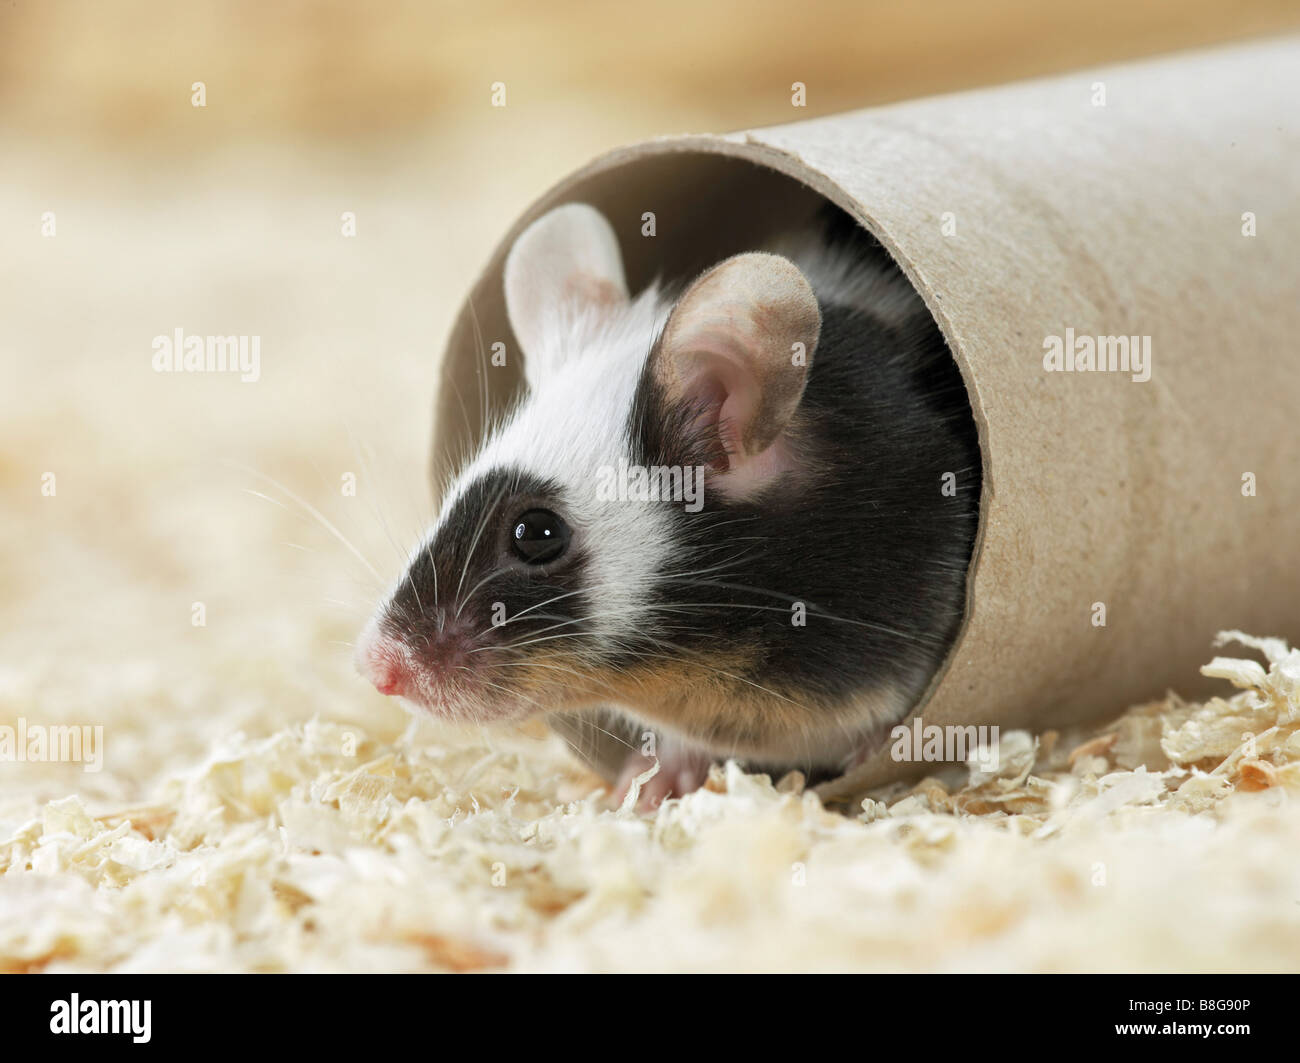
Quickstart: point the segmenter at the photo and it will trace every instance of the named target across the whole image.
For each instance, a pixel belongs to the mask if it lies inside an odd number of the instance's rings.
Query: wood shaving
[[[25,822],[4,824],[0,858],[0,970],[396,970],[1035,969],[1295,969],[1300,951],[1300,870],[1293,858],[1296,819],[1283,796],[1300,788],[1299,653],[1277,642],[1231,635],[1267,661],[1219,657],[1206,669],[1240,686],[1232,697],[1142,706],[1102,727],[1043,743],[1024,733],[1007,734],[998,771],[952,768],[908,786],[865,795],[854,809],[826,809],[795,774],[779,784],[728,764],[707,787],[648,816],[612,806],[608,793],[552,738],[453,733],[415,722],[385,741],[353,726],[314,718],[261,737],[234,735],[193,768],[163,777],[154,801],[117,808],[73,794],[47,801]],[[1166,767],[1120,766],[1136,749],[1158,719]],[[1245,757],[1239,729],[1256,728],[1254,753]]]

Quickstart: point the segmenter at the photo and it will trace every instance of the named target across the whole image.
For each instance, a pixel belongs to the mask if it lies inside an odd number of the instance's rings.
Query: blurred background
[[[402,726],[403,716],[351,674],[349,642],[431,514],[426,473],[435,361],[472,278],[517,215],[548,186],[605,149],[653,135],[761,126],[909,97],[1287,30],[1300,25],[1294,0],[996,0],[596,3],[237,0],[4,0],[0,5],[0,481],[0,721],[104,723],[110,736],[105,772],[86,776],[74,765],[13,765],[0,772],[0,795],[20,811],[70,790],[127,800],[158,772],[198,756],[236,727],[259,733],[315,713],[359,721],[378,735]],[[261,379],[153,372],[152,339],[180,328],[188,334],[260,336]],[[806,109],[790,105],[794,81],[807,85]],[[506,107],[491,107],[492,83],[505,83]]]
[[[60,138],[130,152],[205,152],[239,141],[262,139],[362,148],[455,133],[503,147],[482,124],[490,82],[509,81],[511,132],[540,124],[590,128],[585,150],[656,133],[741,128],[789,118],[789,83],[807,83],[809,115],[1267,33],[1300,23],[1295,0],[1054,0],[1048,4],[1031,0],[822,0],[797,4],[781,0],[672,0],[652,5],[612,2],[335,0],[7,0],[0,15],[0,98],[7,126],[23,136]],[[189,84],[204,79],[213,98],[200,126],[189,109]],[[566,137],[550,151],[557,168],[572,162]]]

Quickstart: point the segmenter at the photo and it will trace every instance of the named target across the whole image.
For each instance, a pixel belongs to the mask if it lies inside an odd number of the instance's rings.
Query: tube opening
[[[507,320],[502,284],[505,257],[520,232],[535,219],[561,203],[582,202],[598,208],[612,224],[620,243],[630,292],[637,293],[657,277],[691,277],[730,255],[761,248],[773,237],[811,223],[830,204],[879,241],[866,220],[852,213],[852,203],[817,174],[803,180],[768,163],[797,167],[795,160],[782,158],[757,161],[745,145],[709,139],[707,148],[678,140],[605,156],[540,199],[507,235],[478,280],[455,325],[444,357],[440,390],[436,399],[433,468],[435,497],[444,491],[457,458],[473,451],[483,430],[483,409],[493,418],[508,410],[523,387],[521,359],[509,354],[519,349]],[[978,439],[977,415],[963,370],[951,355],[947,379],[965,397],[964,416],[975,447],[978,508],[959,620],[947,636],[944,657],[910,711],[924,704],[949,666],[970,617],[970,592],[983,534],[987,458]],[[568,731],[597,767],[609,774],[610,766],[601,755],[599,735],[569,722]],[[508,353],[504,365],[493,364],[489,358],[497,343]],[[942,324],[927,306],[929,320],[942,335]],[[918,485],[918,490],[943,490],[937,476],[934,485]],[[894,268],[915,289],[902,267],[890,258]]]

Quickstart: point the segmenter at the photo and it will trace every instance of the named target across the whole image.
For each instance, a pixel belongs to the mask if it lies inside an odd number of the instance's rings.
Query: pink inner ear
[[[793,466],[796,457],[786,431],[802,397],[808,363],[791,361],[794,340],[803,341],[811,355],[820,334],[820,312],[815,293],[793,262],[778,256],[755,253],[734,256],[708,271],[688,289],[670,315],[657,352],[655,370],[670,396],[696,411],[697,427],[716,428],[725,459],[715,461],[715,479],[721,491],[748,491]]]
[[[750,354],[744,348],[737,334],[736,322],[733,316],[724,328],[715,327],[702,330],[696,339],[693,371],[684,389],[687,400],[707,410],[718,425],[724,447],[732,463],[744,457],[743,442],[760,407],[762,396],[760,384],[750,363]]]
[[[757,411],[757,392],[752,384],[748,387],[741,387],[727,392],[718,413],[719,433],[731,467],[754,457],[744,452],[743,438],[745,430]]]
[[[732,359],[714,352],[706,352],[698,357],[696,370],[683,388],[683,396],[686,402],[702,411],[696,421],[699,427],[716,427],[722,447],[727,456],[727,469],[745,459],[742,442],[747,427],[757,411],[760,396],[757,383],[745,366]]]
[[[757,390],[741,387],[729,393],[717,378],[706,372],[696,376],[689,387],[692,401],[700,405],[703,411],[697,423],[701,426],[716,426],[726,456],[725,461],[714,465],[708,479],[709,489],[718,491],[722,496],[737,500],[752,496],[777,480],[795,471],[798,463],[790,443],[782,435],[758,453],[746,453],[742,444],[743,427],[756,409]]]
[[[758,381],[745,365],[711,351],[701,359],[701,364],[684,388],[685,399],[702,410],[696,424],[703,426],[716,426],[727,461],[715,467],[715,486],[725,497],[742,498],[760,490],[778,478],[794,471],[798,462],[785,438],[779,438],[771,445],[755,453],[747,453],[743,445],[745,431],[759,410],[761,395]]]

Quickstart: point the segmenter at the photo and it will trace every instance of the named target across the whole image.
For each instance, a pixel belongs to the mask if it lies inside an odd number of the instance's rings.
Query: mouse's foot
[[[707,779],[712,757],[707,753],[661,743],[658,758],[644,756],[638,750],[629,753],[620,772],[614,791],[614,801],[621,806],[636,779],[658,762],[659,768],[657,773],[641,784],[636,806],[639,811],[652,811],[669,798],[683,796],[700,788]]]

